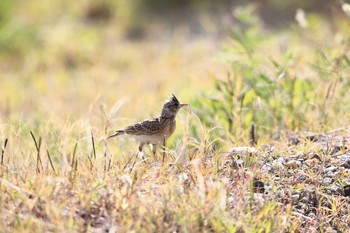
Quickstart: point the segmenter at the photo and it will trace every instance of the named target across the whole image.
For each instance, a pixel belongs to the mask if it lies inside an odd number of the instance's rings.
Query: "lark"
[[[176,128],[176,115],[179,110],[183,107],[188,106],[187,104],[181,104],[177,98],[173,94],[165,103],[162,109],[162,111],[159,117],[149,120],[145,120],[132,125],[128,126],[124,129],[118,130],[112,135],[107,138],[111,138],[123,134],[131,135],[136,141],[140,142],[139,148],[139,152],[142,153],[144,145],[148,144],[152,144],[152,150],[155,160],[156,158],[156,153],[157,145],[163,145],[163,149],[165,149],[166,144],[166,140],[173,134]],[[163,162],[164,160],[164,151],[163,152]]]

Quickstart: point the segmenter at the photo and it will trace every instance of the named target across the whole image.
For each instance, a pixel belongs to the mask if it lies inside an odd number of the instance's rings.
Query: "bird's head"
[[[173,94],[166,102],[163,107],[161,115],[164,117],[175,117],[178,110],[185,106],[189,106],[186,104],[181,104],[178,100]]]

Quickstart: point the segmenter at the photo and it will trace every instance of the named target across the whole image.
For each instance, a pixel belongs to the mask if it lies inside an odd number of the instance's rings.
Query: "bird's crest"
[[[169,102],[175,102],[180,103],[177,98],[176,98],[174,94],[172,94],[172,97],[171,95],[168,101]]]

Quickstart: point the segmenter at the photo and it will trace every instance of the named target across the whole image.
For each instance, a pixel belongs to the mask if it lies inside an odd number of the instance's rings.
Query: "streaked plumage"
[[[156,146],[160,144],[165,144],[166,140],[174,133],[176,126],[176,122],[175,118],[178,110],[187,105],[188,104],[181,104],[173,94],[168,101],[164,105],[160,116],[156,118],[150,120],[146,120],[129,126],[121,130],[117,130],[114,135],[109,136],[109,138],[123,134],[129,135],[136,140],[140,142],[139,151],[141,152],[144,145],[147,144],[152,144],[152,150],[155,156],[156,154]]]

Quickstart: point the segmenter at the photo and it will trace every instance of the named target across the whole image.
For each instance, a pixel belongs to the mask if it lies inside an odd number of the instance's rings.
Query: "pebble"
[[[285,159],[283,157],[279,157],[277,160],[278,164],[284,165],[283,164],[285,163]]]
[[[237,158],[236,163],[238,166],[242,166],[244,164],[244,160],[240,159],[238,159]]]
[[[299,200],[301,201],[299,202],[304,203],[308,203],[309,202],[309,198],[305,196]]]
[[[261,170],[263,171],[272,172],[273,170],[272,166],[269,164],[264,164],[261,166]]]
[[[336,233],[339,232],[331,227],[327,227],[325,230],[325,232],[330,233]]]
[[[294,195],[298,194],[300,197],[301,193],[301,192],[297,190],[293,190],[292,193],[292,195]]]
[[[305,166],[309,167],[313,167],[317,165],[319,161],[316,159],[308,159],[304,161]]]
[[[307,180],[308,177],[305,175],[299,175],[297,178],[297,182],[300,183],[306,180]]]
[[[266,185],[265,188],[265,192],[267,193],[271,191],[273,187],[274,186],[268,185]]]
[[[297,168],[298,166],[297,162],[295,160],[292,160],[288,161],[286,164],[285,162],[285,167],[290,168]]]
[[[342,194],[342,187],[341,187],[337,185],[333,184],[330,188],[331,191],[336,194]]]
[[[332,184],[333,183],[333,179],[328,177],[327,177],[323,179],[323,184],[324,186],[328,186]]]
[[[300,207],[296,209],[296,211],[302,214],[306,214],[305,213],[307,209],[307,205],[305,204],[301,204],[297,207]]]
[[[264,193],[265,191],[264,184],[263,182],[259,180],[255,180],[253,183],[254,192],[257,193]]]
[[[291,195],[292,203],[294,204],[298,202],[300,197],[300,195],[298,194],[293,194],[295,195]]]
[[[344,197],[345,196],[350,196],[350,185],[345,185],[343,188]]]
[[[315,219],[316,218],[316,214],[312,212],[310,213],[309,213],[308,217]]]
[[[329,177],[334,178],[338,176],[338,172],[328,172],[326,175],[326,177]]]
[[[350,169],[350,160],[348,160],[346,161],[339,166],[343,167],[347,169]]]
[[[349,161],[350,159],[350,155],[345,154],[341,156],[341,160],[344,161]]]
[[[277,159],[277,164],[279,168],[284,168],[284,164],[285,162],[284,158],[281,157]]]
[[[326,172],[332,172],[336,170],[337,168],[333,166],[331,166],[323,170]]]

